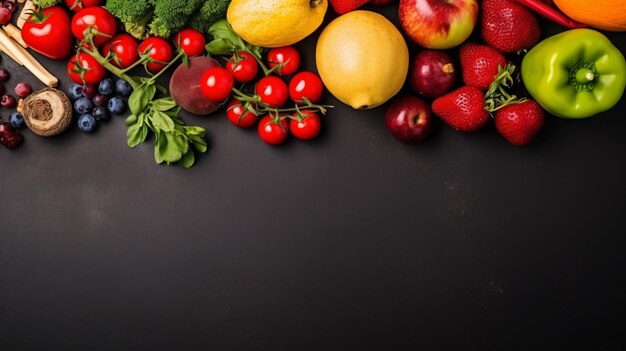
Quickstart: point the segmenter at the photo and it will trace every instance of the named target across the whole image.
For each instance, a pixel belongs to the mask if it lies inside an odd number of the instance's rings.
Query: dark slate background
[[[477,134],[458,134],[436,119],[431,139],[419,145],[398,144],[384,128],[384,108],[355,112],[327,94],[324,102],[337,106],[324,120],[323,135],[313,142],[290,140],[280,148],[264,145],[254,131],[234,128],[221,112],[205,117],[185,116],[186,122],[207,127],[210,149],[191,170],[154,165],[151,143],[130,150],[126,145],[126,129],[121,116],[103,124],[93,136],[81,133],[75,125],[58,137],[43,140],[24,129],[25,143],[16,151],[0,150],[0,350],[417,350],[525,350],[543,347],[574,350],[625,350],[624,323],[626,225],[624,221],[626,100],[595,118],[572,121],[549,117],[534,144],[521,148],[508,145],[491,124]],[[24,80],[41,89],[42,85],[3,54],[1,64],[13,73],[7,89]],[[305,69],[314,69],[314,45],[318,33],[299,44]],[[62,89],[69,85],[64,62],[53,62],[35,55],[62,79]],[[626,35],[610,32],[609,36],[624,53]],[[542,21],[545,36],[563,30]],[[395,5],[382,11],[398,24]],[[3,109],[0,113],[6,119],[11,111]]]

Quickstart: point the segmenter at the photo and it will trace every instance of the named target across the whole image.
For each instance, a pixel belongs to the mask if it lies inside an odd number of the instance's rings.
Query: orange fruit
[[[561,11],[571,18],[579,22],[587,24],[595,28],[608,31],[626,31],[626,0],[621,0],[554,0],[554,2]]]

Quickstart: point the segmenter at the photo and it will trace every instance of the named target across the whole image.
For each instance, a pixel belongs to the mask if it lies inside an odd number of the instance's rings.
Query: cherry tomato
[[[75,83],[80,84],[93,85],[97,84],[104,79],[106,75],[106,71],[103,66],[98,63],[96,59],[84,52],[80,52],[77,56],[73,55],[68,63],[67,70],[70,77]],[[83,73],[82,78],[80,70]]]
[[[102,50],[105,57],[109,54],[112,49],[114,55],[110,60],[111,63],[116,66],[122,68],[127,68],[139,60],[138,47],[138,42],[130,35],[125,33],[123,34],[119,34],[114,37],[103,45]]]
[[[94,44],[98,47],[115,35],[117,31],[117,22],[114,16],[106,9],[98,6],[99,7],[88,7],[76,13],[72,19],[71,29],[74,37],[80,40],[84,40],[84,31],[90,27],[100,33],[94,36]]]
[[[257,84],[256,89],[256,94],[260,97],[261,101],[273,108],[279,107],[283,105],[287,100],[288,96],[288,90],[286,85],[283,80],[275,76],[268,76],[260,79]]]
[[[309,140],[315,138],[319,133],[321,129],[321,122],[319,116],[315,112],[308,110],[302,110],[301,113],[305,116],[299,120],[298,113],[294,114],[295,119],[290,119],[290,130],[293,135],[297,138],[303,140]]]
[[[208,100],[215,102],[221,102],[225,100],[230,96],[234,83],[234,79],[231,72],[221,67],[215,66],[205,70],[200,79],[200,87],[203,94]]]
[[[237,53],[237,57],[232,56],[226,65],[226,69],[232,72],[235,80],[241,83],[246,83],[252,81],[256,76],[258,72],[258,64],[255,58],[251,54],[247,52],[242,51]]]
[[[202,55],[205,51],[205,45],[206,43],[204,35],[200,32],[193,29],[186,28],[180,31],[174,38],[175,45],[185,52],[186,55],[190,57]]]
[[[85,8],[99,6],[101,2],[101,0],[64,0],[65,4],[72,10],[76,12],[77,12]]]
[[[253,126],[257,122],[258,118],[256,115],[249,111],[244,109],[244,107],[239,100],[234,99],[227,105],[227,116],[231,123],[238,127],[243,128],[247,128]]]
[[[286,119],[282,119],[279,121],[275,121],[271,116],[267,115],[262,117],[258,125],[258,133],[261,139],[266,143],[272,145],[277,145],[283,143],[286,139],[288,135],[289,127],[288,123]]]
[[[273,68],[282,63],[282,66],[274,71],[277,75],[282,76],[287,76],[292,74],[296,72],[300,65],[300,55],[298,51],[292,46],[285,46],[271,49],[268,54],[267,58],[268,62],[270,68]]]
[[[151,73],[157,73],[166,66],[166,63],[173,59],[173,55],[172,48],[169,42],[162,38],[153,36],[146,39],[139,45],[139,50],[142,54],[149,50],[148,53],[152,60],[156,61],[158,62],[147,62],[146,67]]]
[[[304,102],[303,98],[305,97],[312,103],[316,103],[321,98],[323,90],[323,84],[319,76],[313,72],[303,71],[294,75],[289,84],[289,93],[291,100],[297,103]]]
[[[65,59],[69,56],[73,48],[74,42],[70,28],[70,19],[66,11],[61,6],[54,6],[41,11],[44,18],[41,22],[35,21],[35,17],[29,17],[34,21],[26,21],[22,27],[21,36],[25,43],[33,50],[47,57],[58,60]]]

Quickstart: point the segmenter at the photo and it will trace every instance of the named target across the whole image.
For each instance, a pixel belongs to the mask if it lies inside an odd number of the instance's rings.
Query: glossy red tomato
[[[54,59],[64,59],[68,57],[73,47],[73,40],[70,28],[70,19],[66,11],[61,6],[55,6],[43,10],[41,19],[36,15],[30,16],[28,21],[24,23],[21,34],[22,38],[29,47],[35,51],[47,57]]]
[[[291,100],[297,103],[303,102],[305,97],[312,103],[316,103],[321,98],[323,91],[323,84],[320,77],[316,74],[308,71],[302,71],[293,76],[289,84],[289,93]]]
[[[110,60],[111,63],[116,66],[122,68],[127,68],[139,60],[139,54],[138,43],[131,35],[125,33],[117,35],[103,45],[102,50],[104,56],[107,57],[112,50],[113,56]]]
[[[69,60],[67,68],[68,74],[73,81],[78,84],[94,85],[97,84],[104,79],[106,75],[106,71],[103,66],[98,63],[96,59],[84,52],[81,52],[77,55],[75,55]]]
[[[89,28],[100,33],[95,35],[94,40],[94,44],[98,47],[115,35],[117,31],[117,22],[114,16],[111,15],[109,11],[102,7],[99,6],[86,8],[76,13],[72,19],[71,29],[75,38],[82,41],[85,37],[83,32]]]
[[[301,113],[305,116],[300,119],[297,112],[293,115],[295,119],[290,119],[290,130],[293,135],[297,138],[303,140],[309,140],[315,138],[319,133],[321,129],[321,122],[319,116],[315,112],[308,110],[302,110]]]
[[[186,28],[180,31],[174,38],[174,42],[177,47],[184,51],[186,55],[190,57],[197,56],[201,55],[205,53],[205,45],[206,43],[204,35],[200,32],[193,29]]]
[[[144,53],[148,52],[148,53],[152,60],[156,61],[158,62],[147,62],[146,67],[151,73],[156,73],[163,69],[166,65],[173,57],[173,53],[172,48],[169,42],[163,38],[157,37],[149,37],[142,42],[139,46],[139,52]]]
[[[231,123],[238,127],[243,128],[248,128],[254,125],[258,121],[258,116],[249,111],[244,109],[244,107],[238,99],[234,99],[227,105],[227,116]]]
[[[300,65],[300,55],[298,51],[292,46],[285,46],[271,49],[268,53],[267,60],[270,68],[273,68],[280,64],[283,66],[274,71],[277,75],[282,76],[287,76],[295,73],[298,69]]]
[[[289,130],[289,125],[286,119],[282,119],[279,121],[277,121],[268,114],[260,119],[257,130],[260,137],[265,143],[272,145],[278,145],[283,143],[287,138]]]
[[[258,72],[258,64],[255,58],[251,54],[247,52],[242,51],[237,53],[237,56],[232,56],[226,65],[226,69],[232,72],[235,80],[241,83],[246,83],[252,81],[256,76]]]
[[[222,67],[215,66],[205,70],[200,79],[200,87],[203,94],[208,100],[219,103],[227,99],[230,95],[234,84],[234,80],[232,74]]]
[[[85,8],[99,6],[101,2],[101,0],[64,0],[65,4],[72,10],[76,12],[77,12]]]
[[[274,76],[268,76],[260,79],[257,84],[256,88],[256,92],[262,101],[270,107],[275,108],[282,106],[287,101],[288,97],[288,90],[286,85],[282,79],[278,77]]]

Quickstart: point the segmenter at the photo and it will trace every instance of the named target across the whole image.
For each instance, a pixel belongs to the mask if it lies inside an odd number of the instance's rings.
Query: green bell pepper
[[[527,53],[522,61],[521,70],[522,79],[528,91],[549,114],[564,118],[586,118],[610,109],[619,102],[626,86],[626,61],[622,53],[602,33],[589,29],[574,29],[549,37],[538,44]]]

